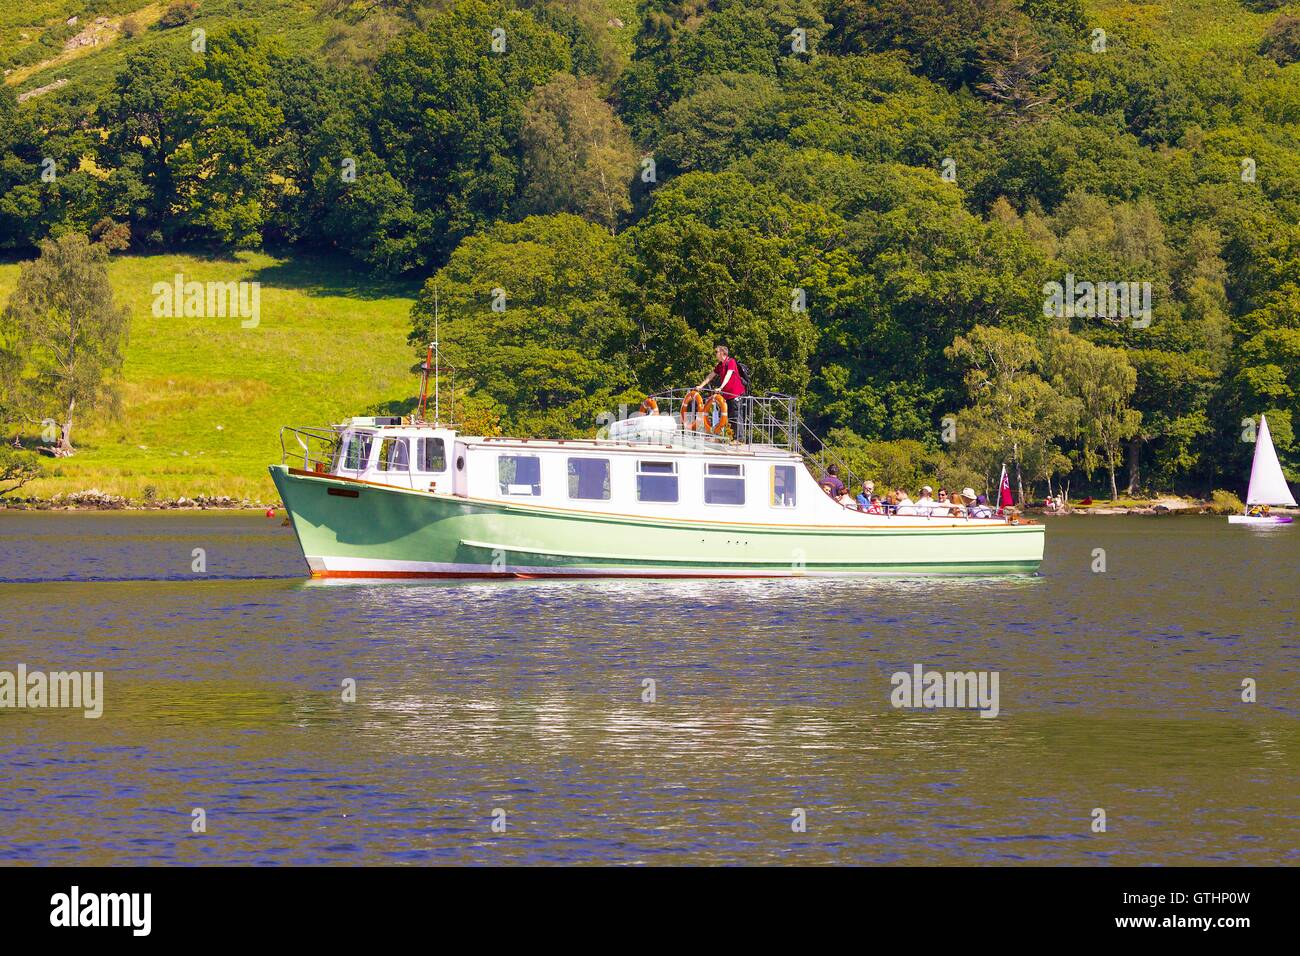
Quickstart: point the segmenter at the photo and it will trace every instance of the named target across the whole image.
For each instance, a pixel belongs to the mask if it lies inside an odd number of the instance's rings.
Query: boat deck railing
[[[780,449],[800,455],[819,481],[832,464],[837,466],[841,479],[850,486],[856,479],[848,465],[825,444],[824,440],[803,422],[798,413],[797,398],[779,392],[763,395],[747,394],[736,398],[738,421],[729,422],[726,432],[715,433],[699,425],[691,431],[693,436],[706,441],[729,442]],[[694,392],[706,401],[713,392],[679,387],[656,393],[654,397],[659,413],[677,416],[683,423],[690,422],[695,404],[694,399],[688,399]],[[682,415],[683,401],[688,403],[686,416]],[[716,416],[711,416],[710,426],[717,423]]]
[[[658,392],[652,395],[659,414],[673,416],[696,438],[705,441],[772,447],[799,452],[799,423],[795,398],[784,394],[746,395],[735,398],[737,417],[721,429],[719,414],[713,409],[705,411],[704,406],[716,392],[691,388],[676,388]]]
[[[286,426],[280,428],[280,441],[282,453],[282,464],[297,466],[300,461],[303,470],[326,473],[331,470],[339,448],[339,434],[335,429],[323,426]],[[286,440],[291,436],[298,447],[294,448]]]

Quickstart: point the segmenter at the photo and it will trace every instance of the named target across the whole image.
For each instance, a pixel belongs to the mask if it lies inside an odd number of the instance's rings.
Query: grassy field
[[[142,27],[151,27],[168,3],[164,0],[101,0],[97,12],[88,12],[85,0],[36,0],[32,3],[0,9],[0,63],[14,70],[4,80],[20,94],[65,78],[71,84],[64,91],[80,86],[99,88],[109,86],[130,50],[168,45],[184,49],[189,47],[192,29],[198,27],[209,31],[232,20],[248,20],[280,39],[289,50],[318,48],[330,21],[319,14],[317,0],[201,0],[198,14],[192,22],[170,29],[146,28],[139,36],[129,39],[120,33],[120,21],[129,15]],[[13,62],[46,29],[59,29],[68,15],[79,14],[78,28],[85,28],[98,15],[110,16],[111,25],[99,46],[83,48],[71,55],[55,55],[57,51],[44,51],[36,63]]]
[[[235,259],[205,259],[176,255],[114,257],[109,270],[119,301],[131,309],[132,321],[123,374],[121,417],[91,416],[74,423],[73,442],[78,454],[68,459],[43,458],[48,476],[23,488],[20,494],[43,497],[91,489],[140,500],[151,486],[159,499],[209,494],[273,501],[276,496],[265,466],[281,460],[278,431],[281,424],[323,424],[413,396],[418,388],[414,352],[406,344],[409,310],[417,285],[385,284],[352,274],[343,263],[328,260],[280,259],[248,252]],[[256,281],[261,283],[260,325],[245,329],[238,318],[154,318],[152,284],[171,281],[176,272],[197,281]],[[0,302],[6,301],[20,271],[17,264],[0,264]]]

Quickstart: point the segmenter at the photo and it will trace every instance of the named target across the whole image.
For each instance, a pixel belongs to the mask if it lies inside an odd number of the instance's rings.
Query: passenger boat
[[[648,398],[641,412],[613,423],[593,438],[565,440],[473,436],[421,413],[405,418],[364,417],[326,428],[285,427],[281,432],[282,463],[269,468],[313,576],[362,578],[745,577],[968,574],[1033,574],[1044,556],[1044,526],[1011,518],[975,519],[948,514],[872,515],[842,504],[823,492],[804,444],[794,399],[780,395],[740,398],[740,423],[719,423],[717,401],[708,411],[694,390],[675,390]]]
[[[1265,415],[1261,415],[1260,426],[1257,433],[1251,473],[1246,499],[1247,513],[1240,515],[1229,515],[1229,524],[1264,526],[1291,524],[1293,520],[1292,516],[1267,513],[1267,506],[1278,505],[1295,507],[1297,503],[1284,477],[1271,437]]]

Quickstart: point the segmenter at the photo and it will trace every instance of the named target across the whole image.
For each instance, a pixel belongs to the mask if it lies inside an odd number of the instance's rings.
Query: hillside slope
[[[121,415],[115,420],[93,415],[74,424],[75,457],[56,461],[43,457],[48,477],[27,486],[18,494],[43,497],[95,488],[107,493],[142,499],[151,486],[158,499],[209,494],[273,501],[276,495],[264,469],[281,458],[278,434],[281,424],[323,424],[389,401],[408,399],[416,389],[412,351],[405,345],[412,286],[350,279],[345,267],[328,260],[280,260],[264,254],[241,254],[235,262],[176,255],[114,257],[109,270],[119,301],[131,308],[132,320],[123,376]],[[152,284],[170,280],[177,273],[195,281],[260,281],[260,323],[246,330],[236,318],[154,318]],[[0,303],[11,293],[20,267],[0,264]]]
[[[19,95],[63,81],[68,84],[58,89],[58,95],[69,95],[83,89],[106,87],[121,68],[126,54],[134,48],[149,48],[164,44],[188,46],[193,28],[208,30],[234,19],[248,20],[292,46],[318,47],[330,21],[319,15],[315,0],[201,0],[192,21],[164,30],[156,22],[170,2],[139,0],[35,0],[31,3],[0,8],[0,68],[12,71],[3,78]],[[102,17],[109,22],[100,25],[98,43],[64,51],[70,37],[84,31],[95,32],[95,21]],[[120,26],[125,19],[132,19],[140,31],[134,36],[124,36]],[[78,23],[69,25],[66,20],[75,16]]]

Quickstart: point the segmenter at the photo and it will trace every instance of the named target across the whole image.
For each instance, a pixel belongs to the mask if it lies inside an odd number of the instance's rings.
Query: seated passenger
[[[954,501],[950,499],[946,489],[941,488],[938,493],[937,506],[932,509],[932,513],[946,517],[953,516],[960,516],[964,511],[954,507]]]
[[[963,505],[962,514],[967,517],[974,517],[973,513],[977,502],[977,497],[975,491],[968,486],[962,489],[961,495],[954,495],[954,500]]]
[[[869,508],[871,499],[874,494],[874,482],[870,480],[863,481],[861,492],[857,495],[856,500],[859,510],[865,511]]]
[[[843,482],[839,477],[839,470],[837,465],[831,464],[827,470],[827,474],[823,479],[821,483],[822,488],[833,498],[840,499],[846,492],[846,488]]]
[[[900,515],[914,515],[917,513],[916,506],[905,489],[898,488],[896,494],[894,513]]]
[[[927,485],[922,488],[920,496],[915,503],[916,507],[916,513],[924,515],[935,513],[935,507],[936,503],[933,497],[933,488]]]
[[[869,504],[866,510],[867,514],[882,515],[886,512],[879,495],[871,495]]]
[[[993,510],[990,506],[986,495],[980,494],[976,499],[976,503],[974,507],[971,511],[971,517],[976,518],[989,518],[993,517]]]

